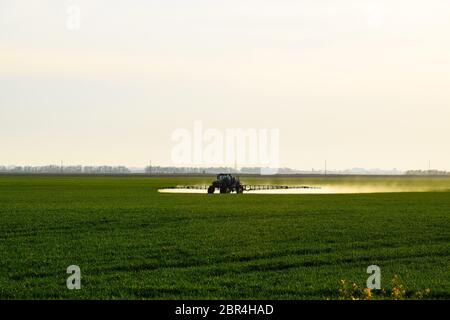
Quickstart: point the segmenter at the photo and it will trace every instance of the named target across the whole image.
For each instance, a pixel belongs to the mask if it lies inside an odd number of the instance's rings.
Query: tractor
[[[216,180],[212,182],[211,186],[209,186],[208,191],[209,195],[210,194],[214,193],[216,188],[220,190],[220,193],[229,193],[234,192],[239,193],[243,193],[244,189],[244,187],[240,182],[239,178],[238,177],[234,177],[230,174],[218,174]]]

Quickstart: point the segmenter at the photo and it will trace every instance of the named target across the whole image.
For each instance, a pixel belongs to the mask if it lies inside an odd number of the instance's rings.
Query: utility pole
[[[325,160],[325,164],[324,171],[325,175],[327,175],[327,160]]]

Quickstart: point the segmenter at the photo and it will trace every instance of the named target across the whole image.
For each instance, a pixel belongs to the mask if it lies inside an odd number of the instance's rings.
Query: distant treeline
[[[80,166],[82,165],[74,166],[66,166],[48,165],[46,166],[0,166],[0,173],[12,173],[49,174],[126,174],[131,172],[127,167],[123,166]]]
[[[0,173],[42,174],[128,174],[133,173],[140,174],[217,174],[221,173],[244,174],[260,174],[263,169],[259,167],[246,167],[238,169],[227,167],[188,167],[156,166],[148,166],[144,168],[130,168],[123,166],[83,166],[79,165],[71,166],[45,165],[47,166],[0,166]],[[298,172],[288,168],[280,168],[276,173],[283,174],[293,174]]]
[[[66,166],[56,165],[34,166],[15,166],[17,165],[8,166],[0,165],[0,173],[37,174],[217,174],[221,173],[244,174],[253,174],[258,175],[269,168],[253,167],[244,167],[237,169],[230,167],[183,167],[161,166],[148,166],[144,168],[131,168],[124,166],[110,166],[106,165],[96,166],[90,166],[72,165]],[[398,175],[435,176],[449,176],[450,172],[438,170],[411,170],[403,172],[396,169],[390,170],[371,169],[355,168],[347,170],[326,172],[318,170],[304,171],[296,170],[289,168],[278,168],[276,173],[284,175],[295,174],[314,174],[347,175]]]
[[[269,168],[253,167],[243,167],[239,169],[228,167],[173,167],[151,166],[147,166],[145,169],[145,173],[152,174],[152,173],[157,174],[215,174],[224,173],[247,174],[260,174],[263,170]],[[293,174],[298,173],[294,170],[289,168],[278,168],[276,173],[283,174]]]
[[[443,176],[450,175],[450,172],[437,170],[410,170],[405,172],[406,175],[415,175],[432,176]]]

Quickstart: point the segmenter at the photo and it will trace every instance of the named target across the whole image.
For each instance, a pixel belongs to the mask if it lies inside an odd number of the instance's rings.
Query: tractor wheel
[[[244,187],[243,186],[239,186],[237,189],[237,191],[236,191],[238,194],[243,193],[244,189]]]
[[[210,186],[208,189],[208,194],[210,194],[214,193],[215,189],[215,187],[214,186]]]

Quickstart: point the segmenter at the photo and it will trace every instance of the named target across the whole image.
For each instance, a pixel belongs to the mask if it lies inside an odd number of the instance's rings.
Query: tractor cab
[[[218,174],[216,180],[219,182],[226,183],[224,184],[231,183],[233,179],[234,178],[230,175],[232,174]]]

